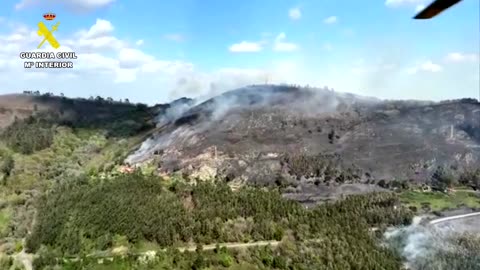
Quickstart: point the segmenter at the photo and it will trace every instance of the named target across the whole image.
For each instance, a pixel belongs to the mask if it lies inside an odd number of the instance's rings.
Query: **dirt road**
[[[467,218],[472,217],[480,216],[480,212],[476,212],[472,213],[453,216],[436,219],[429,222],[430,225],[438,224],[441,223],[454,220],[463,219]]]
[[[218,244],[221,247],[225,247],[228,249],[242,248],[258,246],[269,246],[267,245],[276,246],[278,245],[282,242],[280,241],[270,240],[272,241],[260,241],[248,243],[222,243]],[[196,250],[196,246],[192,246],[188,247],[181,247],[177,249],[182,252],[187,251],[194,251]],[[203,246],[203,250],[212,250],[216,248],[217,244],[211,244]]]
[[[480,234],[480,212],[471,213],[441,218],[434,220],[430,221],[429,225],[433,226],[438,229],[442,230],[451,231],[458,233],[467,233]]]

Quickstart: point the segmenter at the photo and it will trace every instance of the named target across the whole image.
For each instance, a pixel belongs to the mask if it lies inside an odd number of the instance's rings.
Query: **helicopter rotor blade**
[[[445,10],[456,4],[460,2],[462,0],[436,0],[433,2],[428,6],[417,14],[414,18],[415,19],[430,19],[436,16]]]

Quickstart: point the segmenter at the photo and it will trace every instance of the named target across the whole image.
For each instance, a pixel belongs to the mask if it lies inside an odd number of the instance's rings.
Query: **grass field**
[[[428,204],[432,211],[436,211],[441,210],[459,208],[457,207],[465,206],[475,208],[480,208],[480,195],[472,192],[464,191],[458,191],[448,194],[437,192],[427,192],[407,191],[400,194],[401,202],[409,206],[416,206],[419,210],[422,206],[422,204]]]

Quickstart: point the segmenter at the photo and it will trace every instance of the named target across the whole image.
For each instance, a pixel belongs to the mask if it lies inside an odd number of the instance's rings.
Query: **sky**
[[[240,1],[214,0],[137,1],[124,0],[3,0],[0,12],[0,94],[36,90],[75,97],[103,96],[151,104],[166,102],[181,97],[207,97],[250,84],[279,83],[328,87],[340,91],[387,99],[419,99],[438,100],[480,96],[480,2],[476,0],[465,0],[431,20],[412,20],[418,10],[429,4],[430,0],[299,0],[244,0]],[[72,69],[25,69],[19,52],[55,52],[63,51],[75,52],[77,56]],[[41,20],[50,28],[55,22],[61,22],[54,35],[62,47],[54,49],[47,43],[40,49],[36,49],[43,38],[37,34],[37,25]],[[49,12],[57,14],[53,22],[45,21],[42,15]]]

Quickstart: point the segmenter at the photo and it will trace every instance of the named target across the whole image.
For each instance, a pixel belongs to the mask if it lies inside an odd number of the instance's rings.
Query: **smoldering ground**
[[[352,147],[337,148],[346,154],[353,153],[363,137],[357,134],[367,134],[371,128],[380,133],[390,132],[396,135],[367,138],[371,149],[379,148],[380,154],[385,153],[390,156],[389,152],[395,151],[414,160],[418,157],[409,155],[412,147],[426,152],[427,158],[433,154],[428,145],[425,145],[425,137],[418,134],[427,134],[432,142],[444,143],[442,129],[446,127],[450,128],[458,115],[464,115],[462,122],[472,122],[471,111],[475,104],[445,105],[443,109],[432,107],[409,101],[390,102],[343,93],[339,93],[329,88],[314,88],[285,85],[268,85],[262,84],[229,91],[193,106],[172,107],[169,111],[159,115],[157,119],[168,119],[167,123],[149,140],[141,147],[142,151],[134,154],[142,159],[133,159],[139,162],[149,159],[149,155],[155,151],[168,148],[183,149],[192,146],[199,151],[189,152],[193,154],[200,152],[201,145],[182,144],[190,141],[194,144],[203,140],[205,148],[212,145],[225,145],[232,141],[237,141],[242,138],[246,149],[256,144],[255,136],[271,139],[263,142],[274,144],[289,136],[297,137],[300,144],[308,144],[311,149],[318,149],[322,151],[334,151],[328,141],[322,141],[322,134],[315,133],[316,140],[307,141],[312,131],[300,129],[295,125],[301,122],[310,121],[314,130],[319,127],[343,129],[350,132],[345,138]],[[461,143],[470,144],[470,134],[458,139],[458,152],[462,152],[464,147]],[[386,170],[391,175],[391,168],[374,164],[381,174]],[[405,144],[411,145],[410,149],[400,148],[384,148],[385,144],[396,147]],[[351,126],[368,120],[373,120],[352,131]],[[449,162],[453,154],[441,152],[442,158]],[[386,112],[380,115],[375,114],[377,110]],[[407,129],[415,126],[413,133]],[[452,151],[446,147],[442,151]],[[206,137],[219,139],[215,141]],[[372,167],[372,163],[364,166]],[[461,129],[454,131],[459,134]],[[263,133],[268,130],[268,135]],[[330,118],[335,120],[328,122]]]
[[[271,110],[282,110],[292,115],[315,116],[326,113],[334,113],[341,102],[355,102],[346,98],[342,98],[332,90],[327,88],[303,88],[285,85],[278,86],[268,85],[256,85],[229,91],[194,106],[195,102],[174,104],[157,116],[157,125],[161,126],[167,124],[166,128],[156,135],[143,143],[139,150],[126,159],[128,163],[138,162],[156,150],[160,150],[179,143],[184,146],[197,142],[196,136],[212,127],[218,121],[222,121],[228,114],[231,118],[233,113],[244,110],[266,109]]]

